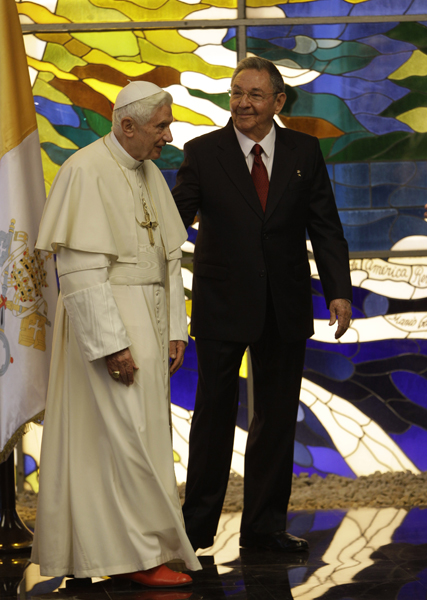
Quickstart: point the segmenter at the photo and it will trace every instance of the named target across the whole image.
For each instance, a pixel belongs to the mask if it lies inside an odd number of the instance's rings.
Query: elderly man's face
[[[167,105],[163,105],[154,112],[151,118],[148,122],[141,126],[132,121],[133,133],[132,137],[128,139],[128,144],[127,151],[133,158],[140,161],[148,159],[156,159],[160,157],[162,149],[165,145],[173,140],[170,128],[173,119],[171,107]]]
[[[274,115],[281,112],[287,96],[283,93],[274,94],[269,75],[265,70],[259,71],[252,69],[245,69],[236,76],[232,84],[230,102],[230,109],[235,127],[242,133],[254,141],[261,141],[271,130]],[[251,94],[251,98],[248,97],[247,93]]]

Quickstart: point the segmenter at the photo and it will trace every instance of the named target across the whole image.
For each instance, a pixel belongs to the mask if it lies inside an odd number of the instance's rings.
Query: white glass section
[[[246,10],[246,17],[249,19],[258,19],[265,18],[269,19],[276,18],[282,19],[286,16],[283,10],[278,7],[272,7],[252,8],[248,7]]]
[[[399,251],[408,250],[427,250],[427,236],[410,236],[400,240],[392,246],[391,250]]]
[[[232,9],[211,7],[207,9],[199,11],[196,11],[185,17],[185,20],[212,20],[233,19],[237,19],[237,9]]]
[[[30,34],[31,35],[25,35],[23,36],[26,53],[29,56],[38,60],[42,60],[47,43],[47,42],[43,41],[39,39],[34,35]]]
[[[211,65],[218,65],[232,68],[235,69],[237,62],[237,56],[235,52],[224,47],[216,45],[208,44],[209,45],[202,46],[195,50],[194,53]]]
[[[190,30],[182,29],[178,30],[178,33],[183,37],[192,40],[200,46],[211,44],[215,44],[219,46],[223,43],[222,42],[228,31],[228,29],[194,29]]]
[[[173,122],[170,127],[173,138],[173,145],[182,150],[186,142],[194,138],[219,129],[219,126],[193,125],[188,123],[180,122]]]
[[[191,72],[183,72],[180,78],[181,84],[187,88],[200,90],[206,93],[213,94],[226,93],[231,84],[231,78],[214,79],[202,74],[189,71]]]
[[[173,96],[174,104],[188,108],[195,112],[205,116],[212,120],[217,125],[222,127],[227,123],[230,117],[230,113],[207,99],[199,98],[192,96],[185,87],[178,85],[172,85],[165,89]]]

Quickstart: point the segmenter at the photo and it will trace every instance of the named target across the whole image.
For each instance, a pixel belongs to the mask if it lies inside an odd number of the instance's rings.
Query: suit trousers
[[[306,343],[306,339],[288,342],[280,337],[271,295],[268,289],[266,317],[262,335],[257,341],[247,343],[196,338],[199,374],[195,408],[190,435],[189,459],[185,501],[183,511],[187,534],[193,546],[203,548],[211,546],[216,533],[229,477],[238,405],[239,369],[245,350],[249,345],[252,364],[254,391],[254,416],[249,428],[245,457],[244,504],[240,534],[250,538],[286,529],[287,507],[291,491],[295,429]]]

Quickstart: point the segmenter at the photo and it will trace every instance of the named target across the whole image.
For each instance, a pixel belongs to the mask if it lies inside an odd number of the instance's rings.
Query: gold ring
[[[115,379],[119,379],[120,377],[120,371],[113,371],[112,373],[112,377]]]

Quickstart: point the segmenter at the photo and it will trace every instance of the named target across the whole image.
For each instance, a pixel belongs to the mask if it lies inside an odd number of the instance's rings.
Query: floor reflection
[[[212,548],[198,553],[204,570],[193,574],[194,582],[191,588],[174,591],[142,589],[127,582],[116,583],[108,579],[79,580],[41,577],[37,566],[29,563],[26,557],[0,557],[0,596],[7,598],[54,600],[68,599],[85,600],[198,600],[234,599],[239,600],[351,600],[356,599],[415,600],[427,598],[427,510],[414,508],[410,511],[390,508],[384,509],[365,508],[343,511],[301,512],[290,514],[288,530],[295,535],[304,537],[310,542],[310,553],[304,554],[282,555],[270,552],[255,552],[238,548],[240,513],[222,515],[220,531]]]

